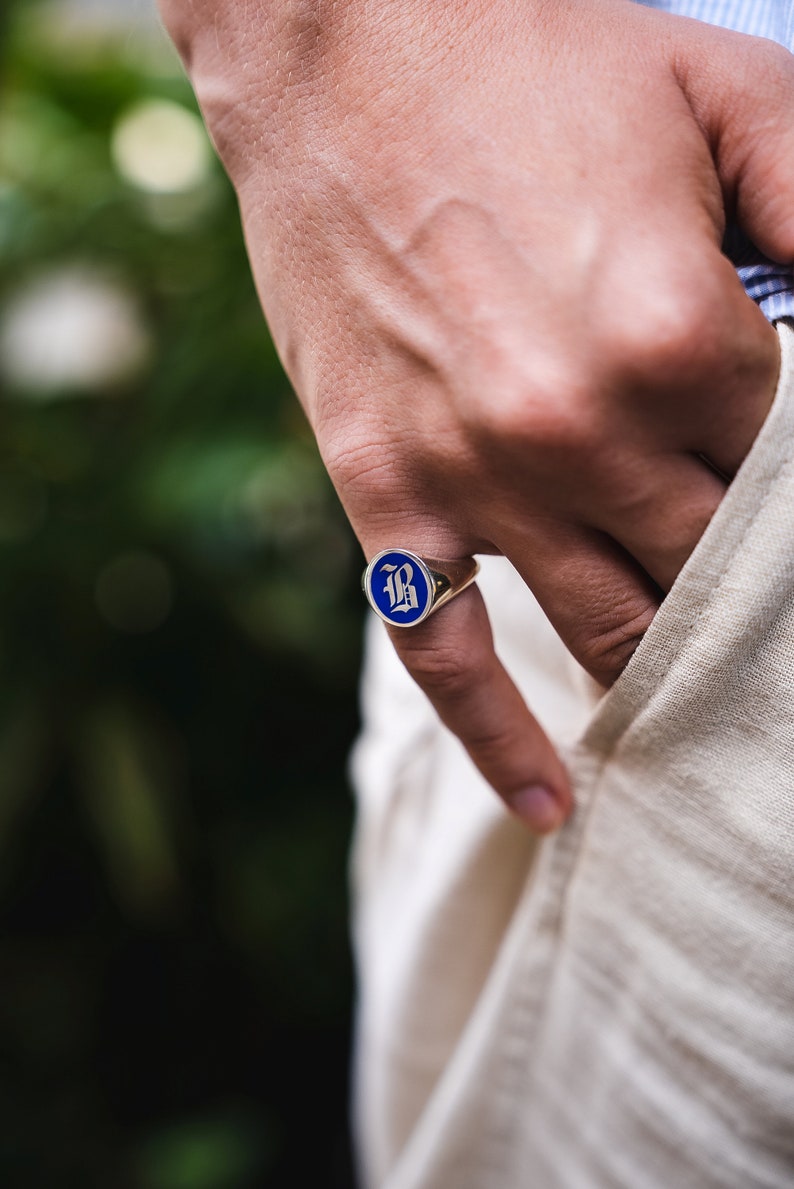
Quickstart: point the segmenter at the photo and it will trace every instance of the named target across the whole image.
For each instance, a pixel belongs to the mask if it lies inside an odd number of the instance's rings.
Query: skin
[[[776,261],[794,260],[794,58],[777,46],[619,0],[433,0],[263,0],[163,0],[164,19],[184,58],[210,130],[238,193],[254,274],[277,347],[313,428],[326,465],[367,557],[399,544],[434,558],[503,553],[519,571],[574,656],[605,687],[620,675],[752,444],[772,401],[778,369],[777,339],[719,250],[727,213]],[[495,790],[537,832],[556,828],[572,809],[565,770],[494,652],[486,608],[474,586],[423,624],[391,635],[402,660]]]

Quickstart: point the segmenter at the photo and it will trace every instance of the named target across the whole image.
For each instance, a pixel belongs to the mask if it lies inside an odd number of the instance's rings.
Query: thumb
[[[728,209],[734,211],[740,226],[762,252],[778,262],[794,263],[794,56],[776,42],[705,26],[677,59],[677,73],[686,97],[709,142]]]

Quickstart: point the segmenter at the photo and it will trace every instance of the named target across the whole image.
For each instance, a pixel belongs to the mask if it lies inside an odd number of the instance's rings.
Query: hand
[[[264,16],[233,0],[168,0],[165,13],[189,67],[209,125],[239,193],[253,269],[275,341],[315,431],[320,450],[367,557],[390,545],[441,558],[501,552],[516,566],[575,657],[605,686],[620,674],[725,492],[725,481],[743,460],[771,403],[778,366],[777,339],[719,251],[728,208],[760,247],[777,260],[794,260],[794,58],[772,44],[652,11],[624,0],[427,2],[270,2]],[[487,613],[475,587],[423,624],[392,636],[403,661],[494,788],[537,831],[555,828],[571,808],[566,773],[493,651]]]

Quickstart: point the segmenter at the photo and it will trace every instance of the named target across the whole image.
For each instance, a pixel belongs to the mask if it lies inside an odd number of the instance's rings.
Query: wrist
[[[252,7],[239,0],[159,0],[164,23],[184,62],[212,134],[227,165],[234,162],[234,137],[241,137],[257,152],[283,121],[284,110],[295,97],[313,107],[321,118],[333,105],[332,92],[347,109],[368,108],[385,99],[394,80],[409,97],[420,81],[432,91],[444,60],[460,59],[465,70],[466,59],[492,58],[497,69],[500,41],[507,33],[526,44],[528,70],[533,57],[533,46],[543,55],[564,40],[594,0],[522,0],[457,0],[455,4],[407,0],[386,2],[375,11],[369,0],[264,0]],[[625,0],[596,0],[600,7],[634,7]]]

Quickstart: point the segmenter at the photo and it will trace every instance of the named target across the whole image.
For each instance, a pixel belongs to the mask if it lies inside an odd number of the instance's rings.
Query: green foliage
[[[249,1185],[259,1163],[264,1141],[261,1132],[236,1121],[214,1120],[175,1128],[153,1138],[141,1154],[139,1165],[141,1180],[149,1189],[235,1189]]]
[[[353,732],[360,624],[356,550],[264,327],[245,258],[234,195],[206,145],[193,153],[194,176],[162,190],[135,179],[134,137],[154,143],[141,103],[157,100],[165,124],[197,109],[163,36],[148,27],[74,25],[76,6],[24,2],[6,15],[0,125],[0,829],[0,1038],[7,1077],[0,1091],[0,1179],[4,1186],[111,1186],[115,1189],[225,1189],[303,1183],[346,1186],[345,1119],[348,981],[343,893],[350,812],[342,767]]]

